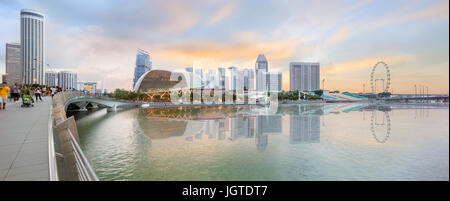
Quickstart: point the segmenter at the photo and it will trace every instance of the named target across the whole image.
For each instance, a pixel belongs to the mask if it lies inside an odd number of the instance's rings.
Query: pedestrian
[[[11,96],[13,97],[13,101],[16,102],[19,100],[20,96],[20,85],[19,87],[17,83],[16,82],[13,88],[12,94]]]
[[[4,111],[6,109],[6,105],[8,96],[9,91],[10,93],[10,88],[8,87],[6,82],[3,82],[1,87],[0,90],[0,111],[3,108]]]
[[[46,96],[46,92],[47,88],[44,86],[41,91],[41,95],[44,96]]]
[[[22,102],[23,100],[23,96],[26,95],[33,95],[31,93],[27,86],[28,85],[24,85],[22,89],[21,88],[21,92]],[[32,99],[32,96],[31,97],[31,98],[33,101],[32,101],[34,104],[34,99]]]
[[[52,99],[55,94],[56,90],[56,89],[57,88],[53,87],[51,89],[50,88]]]
[[[38,86],[35,90],[35,98],[37,102],[39,98],[40,101],[42,101],[40,88]]]

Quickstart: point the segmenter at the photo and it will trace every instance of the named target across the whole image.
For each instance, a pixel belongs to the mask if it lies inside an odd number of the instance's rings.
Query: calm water
[[[281,105],[277,108],[252,107],[248,106],[208,107],[177,107],[161,109],[134,109],[108,113],[104,110],[76,115],[82,148],[101,180],[449,180],[449,107],[392,105],[374,106],[351,104],[323,104],[321,105]]]

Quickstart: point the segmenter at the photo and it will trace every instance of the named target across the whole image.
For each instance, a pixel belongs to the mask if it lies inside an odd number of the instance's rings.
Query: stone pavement
[[[51,104],[51,97],[43,97],[44,102],[36,101],[34,107],[26,108],[20,107],[21,103],[8,103],[5,110],[0,110],[0,181],[21,180],[41,180],[49,181],[48,148],[48,137],[49,115]]]

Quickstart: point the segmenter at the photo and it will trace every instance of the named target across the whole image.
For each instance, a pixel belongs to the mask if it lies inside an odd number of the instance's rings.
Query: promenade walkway
[[[45,181],[49,180],[48,149],[48,137],[49,115],[51,104],[51,97],[43,97],[43,102],[37,101],[33,107],[27,108],[21,108],[19,103],[8,103],[6,111],[0,111],[0,181],[21,180],[36,180]]]

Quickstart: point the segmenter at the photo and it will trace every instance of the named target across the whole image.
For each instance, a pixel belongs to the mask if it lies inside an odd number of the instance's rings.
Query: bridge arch
[[[138,103],[130,102],[125,102],[112,99],[109,99],[98,97],[86,95],[82,95],[80,96],[76,96],[71,98],[64,103],[64,109],[67,111],[68,106],[73,103],[85,102],[94,103],[95,103],[104,107],[115,110],[116,108],[121,107],[131,107],[139,105]]]

